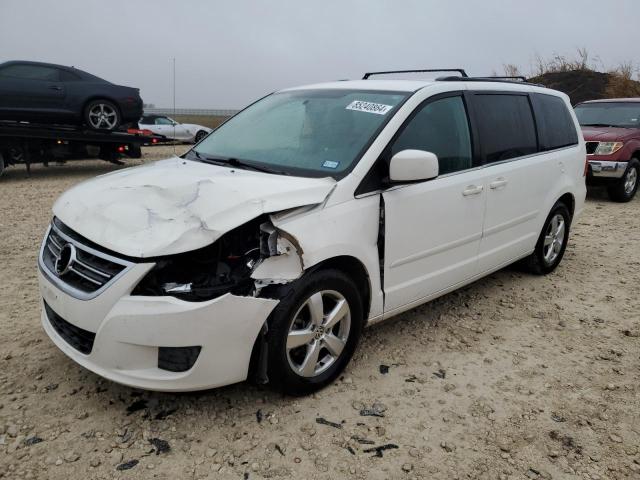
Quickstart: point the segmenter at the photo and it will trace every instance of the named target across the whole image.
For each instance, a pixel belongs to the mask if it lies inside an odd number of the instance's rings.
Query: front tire
[[[539,275],[544,275],[550,273],[556,269],[563,257],[569,237],[569,232],[571,221],[571,215],[566,205],[561,202],[557,202],[552,209],[545,222],[534,251],[530,256],[525,259],[524,263],[527,269],[532,273]]]
[[[104,99],[97,99],[89,102],[85,107],[83,113],[85,124],[90,128],[94,130],[105,130],[112,131],[117,129],[121,124],[122,119],[118,107],[111,101]]]
[[[630,162],[625,173],[617,183],[608,188],[608,194],[611,200],[622,203],[631,201],[635,195],[638,188],[638,181],[640,174],[640,161],[634,157]]]
[[[272,313],[269,321],[267,374],[271,383],[286,394],[298,396],[309,394],[321,389],[336,379],[342,372],[352,357],[360,337],[364,321],[361,297],[353,281],[337,269],[311,271],[294,283],[280,288],[278,296],[282,295],[281,300]]]

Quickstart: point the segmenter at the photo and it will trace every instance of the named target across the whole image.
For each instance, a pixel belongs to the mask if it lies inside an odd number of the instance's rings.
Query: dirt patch
[[[41,329],[35,258],[56,196],[77,182],[118,168],[105,162],[89,161],[49,167],[35,166],[29,179],[22,167],[11,167],[0,181],[4,207],[0,219],[0,326],[0,477],[14,479],[79,479],[305,478],[554,479],[577,478],[624,479],[640,477],[640,250],[638,243],[640,198],[628,204],[611,204],[599,190],[591,193],[583,216],[574,226],[570,245],[559,269],[548,277],[534,277],[508,268],[386,323],[368,329],[350,366],[339,382],[308,398],[285,398],[266,389],[244,384],[193,394],[162,394],[139,391],[110,383],[74,364],[50,342]],[[143,162],[169,155],[174,147],[145,148]]]

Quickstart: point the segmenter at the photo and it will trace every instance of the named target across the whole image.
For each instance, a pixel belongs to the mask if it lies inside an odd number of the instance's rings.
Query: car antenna
[[[175,138],[176,140],[176,127],[175,123],[176,109],[176,60],[174,56],[172,60],[173,72],[173,111],[173,117],[174,121],[173,126],[173,142],[174,156],[177,156]]]

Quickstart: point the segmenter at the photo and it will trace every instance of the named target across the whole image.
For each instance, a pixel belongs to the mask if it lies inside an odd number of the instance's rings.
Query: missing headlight
[[[140,295],[157,296],[168,295],[188,301],[206,301],[228,293],[239,295],[250,295],[254,288],[254,283],[250,276],[255,265],[261,257],[269,256],[268,252],[261,252],[261,238],[265,235],[260,226],[269,221],[265,216],[261,216],[225,234],[211,245],[200,249],[159,259],[154,267],[133,290],[132,295]]]

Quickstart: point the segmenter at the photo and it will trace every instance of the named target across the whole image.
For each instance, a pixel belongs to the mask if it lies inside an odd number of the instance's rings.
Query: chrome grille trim
[[[38,263],[41,271],[53,284],[66,293],[80,300],[89,300],[98,296],[132,267],[134,263],[102,252],[81,243],[67,235],[52,223],[47,230],[40,251]],[[69,283],[65,278],[57,275],[45,262],[45,251],[49,252],[54,258],[58,258],[62,247],[68,243],[72,244],[76,249],[77,254],[69,271],[97,287],[92,290],[85,290]],[[111,273],[104,270],[95,264],[90,264],[90,258],[86,255],[96,257],[103,261],[116,265],[118,272]],[[100,277],[105,280],[101,281]]]

